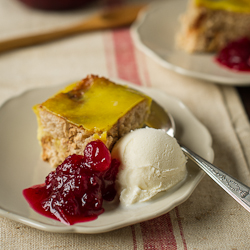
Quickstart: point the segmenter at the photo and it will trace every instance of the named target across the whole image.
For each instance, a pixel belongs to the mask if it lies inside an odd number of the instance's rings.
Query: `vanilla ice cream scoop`
[[[165,131],[151,128],[142,128],[129,133],[120,139],[115,145],[112,151],[112,158],[116,158],[121,162],[119,172],[118,171],[117,184],[118,194],[120,194],[120,200],[122,205],[130,205],[137,202],[141,202],[149,200],[158,193],[166,190],[172,187],[181,181],[186,177],[186,158],[175,138],[170,137]]]

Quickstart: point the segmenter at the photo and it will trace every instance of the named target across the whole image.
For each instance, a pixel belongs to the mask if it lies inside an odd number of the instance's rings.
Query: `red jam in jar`
[[[236,71],[243,71],[247,72],[248,70],[250,73],[250,39],[246,37],[237,40],[230,43],[224,48],[219,52],[215,59],[220,64],[226,67]]]
[[[115,159],[111,159],[111,155],[109,151],[100,140],[89,142],[84,151],[84,156],[78,155],[71,155],[66,158],[65,161],[46,177],[44,184],[33,186],[23,190],[23,194],[30,205],[35,211],[43,215],[60,221],[68,225],[72,225],[76,223],[89,221],[95,219],[105,211],[102,206],[103,202],[103,199],[109,201],[113,200],[116,194],[115,185],[116,176],[118,172],[119,162]]]

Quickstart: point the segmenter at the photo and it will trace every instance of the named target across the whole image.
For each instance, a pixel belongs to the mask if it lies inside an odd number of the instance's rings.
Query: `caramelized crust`
[[[149,97],[142,95],[138,92],[140,99],[140,101],[134,105],[125,115],[117,118],[116,123],[106,130],[86,129],[83,125],[77,124],[79,125],[74,124],[67,118],[57,115],[46,108],[45,108],[43,104],[37,105],[35,111],[37,115],[39,127],[38,132],[38,138],[42,148],[42,159],[50,163],[54,167],[55,167],[62,163],[67,156],[73,154],[78,154],[82,155],[85,147],[89,142],[98,139],[102,140],[108,148],[111,150],[116,141],[121,137],[130,131],[143,126],[148,116],[150,108],[151,100]],[[100,79],[95,76],[89,76],[83,81],[79,82],[76,87],[66,93],[70,99],[78,99],[86,93],[90,89],[95,79]],[[102,78],[106,81],[108,79]]]

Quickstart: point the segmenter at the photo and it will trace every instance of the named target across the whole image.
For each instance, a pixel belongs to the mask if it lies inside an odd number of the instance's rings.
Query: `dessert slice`
[[[248,0],[191,0],[185,14],[181,18],[181,29],[177,37],[177,46],[188,52],[211,52],[220,50],[230,42],[246,36],[250,38],[250,1]]]
[[[54,167],[62,163],[67,156],[74,154],[82,155],[85,147],[89,142],[97,139],[102,140],[110,150],[116,141],[131,130],[142,127],[150,112],[151,98],[137,91],[126,86],[116,84],[105,78],[92,75],[90,75],[81,81],[70,85],[41,104],[37,104],[34,108],[38,121],[38,139],[42,148],[42,159],[50,163]]]

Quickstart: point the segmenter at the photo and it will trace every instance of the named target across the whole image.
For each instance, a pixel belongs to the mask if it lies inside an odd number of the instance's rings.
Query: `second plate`
[[[189,54],[176,48],[175,43],[176,34],[179,30],[179,18],[182,13],[184,13],[187,6],[187,0],[167,0],[165,1],[155,2],[147,7],[145,11],[140,14],[138,19],[131,28],[133,39],[137,47],[155,61],[164,67],[172,70],[178,73],[217,83],[232,85],[250,85],[250,73],[238,73],[222,67],[214,61],[215,54]]]

